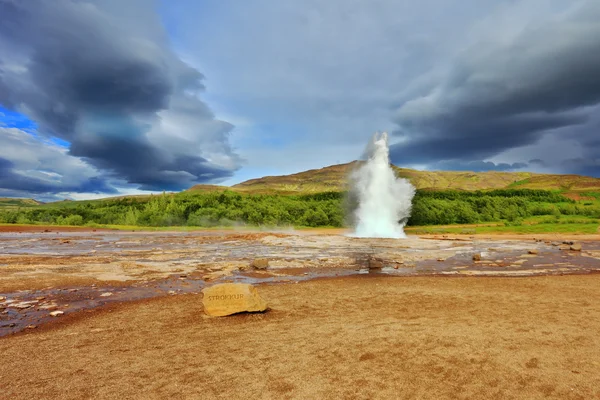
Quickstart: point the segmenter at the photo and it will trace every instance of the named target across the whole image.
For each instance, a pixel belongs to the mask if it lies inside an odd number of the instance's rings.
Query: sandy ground
[[[597,237],[546,235],[512,238],[504,236],[434,236],[399,240],[349,238],[333,231],[268,232],[135,232],[40,229],[0,231],[0,399],[245,398],[509,398],[600,399],[600,244]],[[200,289],[219,282],[247,282],[255,284],[272,309],[266,313],[218,318],[204,317]],[[250,263],[257,257],[269,259],[268,270],[251,270]],[[582,250],[571,250],[565,242],[581,246]],[[61,317],[48,316],[51,311],[65,312]]]
[[[102,311],[83,313],[33,333],[0,338],[0,397],[8,399],[52,398],[69,399],[257,398],[274,399],[287,398],[358,399],[393,398],[587,399],[600,398],[600,275],[515,278],[372,277],[362,276],[310,281],[296,284],[262,285],[258,289],[273,309],[265,314],[212,318],[203,317],[200,295],[174,296],[137,303],[127,303]]]

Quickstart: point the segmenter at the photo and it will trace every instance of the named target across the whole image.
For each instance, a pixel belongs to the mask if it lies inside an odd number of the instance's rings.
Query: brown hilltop
[[[464,190],[517,189],[531,189],[564,190],[571,192],[600,191],[600,178],[572,175],[541,174],[526,172],[499,172],[495,171],[481,172],[459,171],[421,171],[393,166],[397,176],[408,179],[418,189],[441,190],[447,189]],[[289,175],[275,176],[269,176],[249,180],[230,187],[211,185],[196,185],[188,190],[195,191],[231,190],[244,193],[276,193],[289,194],[310,193],[345,190],[347,177],[350,171],[359,163],[355,161],[350,163],[334,165],[318,169],[314,169]]]
[[[0,198],[0,208],[5,209],[15,209],[36,206],[44,203],[33,199],[28,198]]]

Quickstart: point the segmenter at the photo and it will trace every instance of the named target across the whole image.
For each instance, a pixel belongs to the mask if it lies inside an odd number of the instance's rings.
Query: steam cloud
[[[412,204],[411,202],[416,190],[408,180],[396,177],[389,163],[388,135],[384,131],[381,135],[375,133],[367,148],[368,160],[350,175],[351,188],[351,194],[358,201],[358,205],[354,212],[355,231],[353,236],[360,237],[400,238],[406,237],[403,229],[410,215]]]

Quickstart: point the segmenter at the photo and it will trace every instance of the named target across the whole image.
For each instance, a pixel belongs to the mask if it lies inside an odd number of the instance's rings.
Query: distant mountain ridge
[[[600,191],[600,178],[575,175],[544,174],[525,172],[503,172],[493,171],[481,172],[459,171],[422,171],[392,166],[397,176],[408,179],[417,189],[430,190],[444,190],[448,189],[473,191],[478,190],[505,189],[532,189],[561,190],[571,192]],[[230,190],[245,193],[270,193],[293,194],[314,193],[328,191],[345,191],[348,174],[360,163],[355,161],[350,163],[334,165],[318,169],[314,169],[288,175],[276,176],[268,176],[249,180],[229,187],[214,185],[195,185],[188,191],[207,191]]]

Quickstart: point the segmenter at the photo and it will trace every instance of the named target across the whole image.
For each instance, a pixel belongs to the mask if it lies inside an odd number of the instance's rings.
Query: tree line
[[[164,226],[191,226],[206,227],[244,225],[327,227],[341,227],[347,223],[346,216],[350,214],[355,204],[346,200],[346,193],[329,192],[301,195],[255,195],[226,191],[224,192],[163,194],[139,198],[135,197],[60,204],[54,203],[34,207],[0,211],[0,223],[75,225],[117,225],[159,227]],[[540,215],[556,216],[567,215],[600,218],[600,207],[597,202],[576,202],[554,191],[518,189],[468,192],[455,190],[435,191],[417,190],[408,225],[439,225],[502,221],[517,223],[524,218]]]

